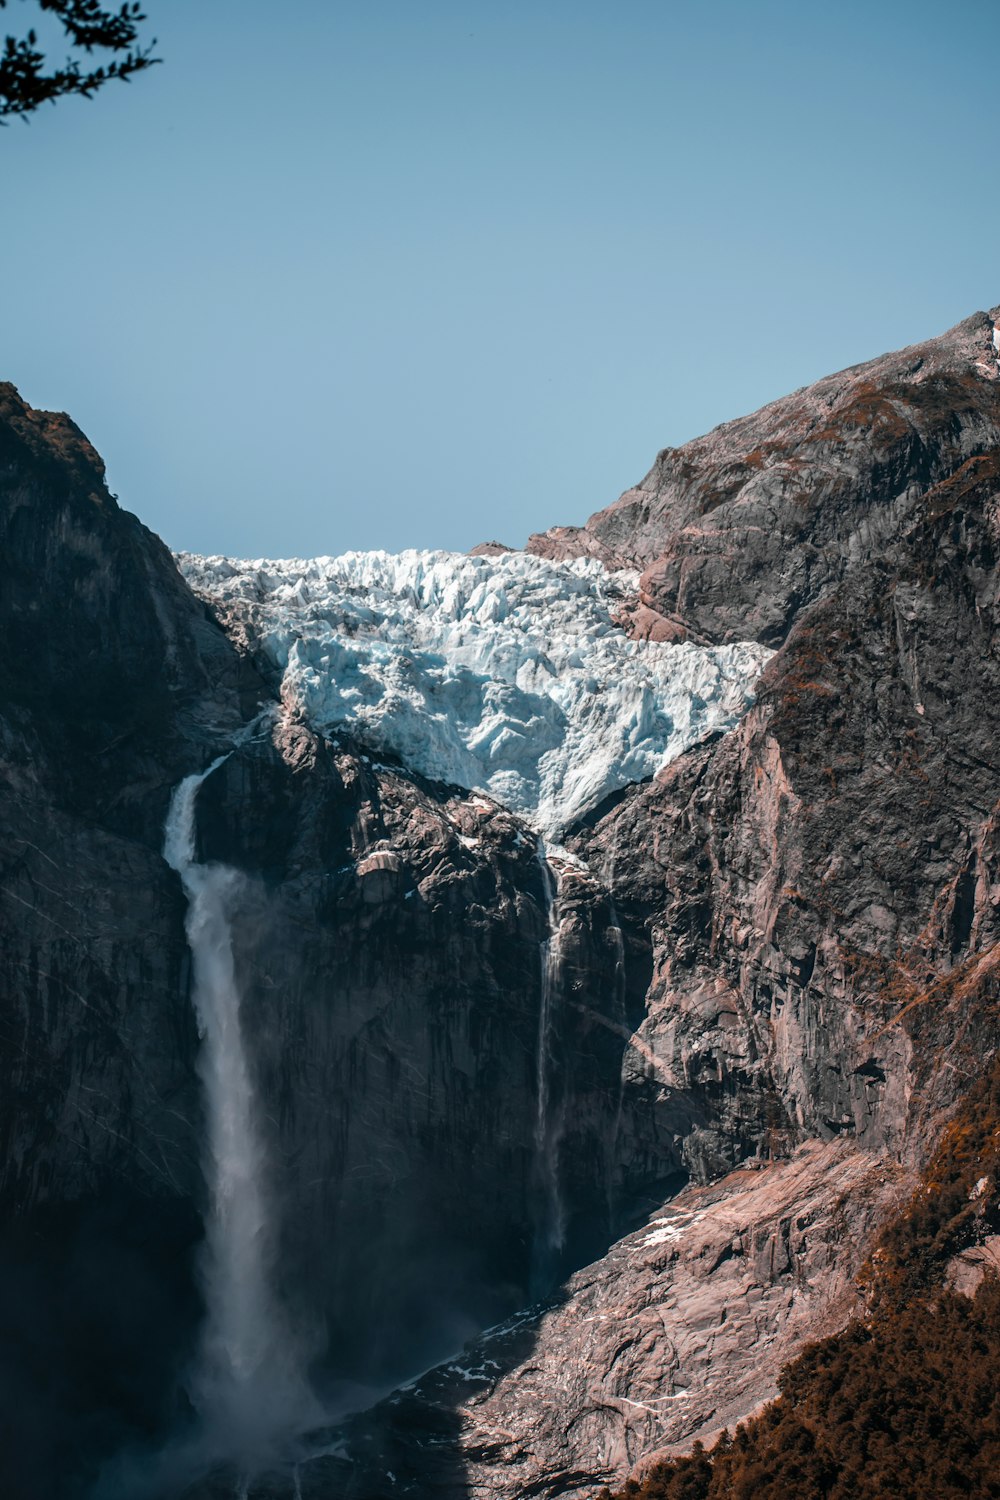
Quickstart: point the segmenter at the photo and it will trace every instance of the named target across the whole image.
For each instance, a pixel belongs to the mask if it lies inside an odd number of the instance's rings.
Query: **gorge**
[[[0,1474],[5,1495],[206,1497],[591,1496],[658,1454],[685,1451],[757,1410],[804,1341],[839,1329],[859,1306],[857,1271],[997,1047],[1000,380],[996,308],[935,339],[838,374],[657,458],[647,478],[581,527],[555,527],[512,550],[244,561],[171,554],[107,492],[102,462],[70,418],[29,409],[11,386],[0,387],[0,507],[3,553],[0,767],[5,1093],[0,1112],[0,1369],[5,1394]]]

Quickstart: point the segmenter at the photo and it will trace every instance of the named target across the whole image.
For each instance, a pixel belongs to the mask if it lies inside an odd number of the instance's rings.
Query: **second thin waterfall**
[[[565,1242],[566,1227],[560,1175],[559,1156],[563,1129],[562,1106],[556,1090],[556,1059],[555,1051],[561,983],[560,925],[558,915],[558,877],[547,858],[543,843],[538,850],[546,917],[546,933],[540,946],[541,983],[536,1055],[536,1110],[534,1131],[536,1200],[530,1291],[536,1297],[544,1295],[554,1283]]]

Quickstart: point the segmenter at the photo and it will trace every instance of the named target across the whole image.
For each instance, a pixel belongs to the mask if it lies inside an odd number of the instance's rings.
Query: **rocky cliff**
[[[554,920],[580,1008],[558,1007],[548,1045],[561,1061],[548,1086],[560,1123],[565,1234],[548,1274],[593,1255],[610,1238],[610,1143],[618,1099],[621,1009],[618,936],[606,891],[580,871],[567,880],[552,912],[534,836],[496,804],[372,758],[351,741],[322,739],[280,714],[274,693],[184,583],[166,549],[108,495],[99,458],[68,419],[30,411],[7,386],[0,421],[4,588],[1,926],[6,1081],[0,1185],[0,1328],[8,1428],[0,1454],[5,1494],[84,1493],[116,1449],[165,1441],[187,1419],[181,1389],[200,1314],[196,1253],[203,1199],[203,1125],[182,889],[161,855],[168,799],[179,778],[231,750],[199,799],[199,854],[240,871],[232,934],[278,1217],[277,1291],[314,1352],[322,1391],[401,1378],[524,1301],[533,1278],[540,1205],[536,1098],[543,945]]]
[[[929,488],[951,477],[968,459],[996,451],[998,348],[994,312],[972,315],[946,335],[836,374],[679,448],[663,450],[642,482],[581,527],[557,527],[529,539],[527,550],[549,556],[594,555],[610,565],[644,569],[634,629],[657,638],[693,636],[715,641],[750,637],[780,645],[799,616],[865,560],[896,539]]]
[[[690,752],[586,821],[571,842],[613,892],[631,975],[618,1169],[622,1202],[652,1209],[670,1164],[725,1193],[733,1236],[721,1253],[707,1245],[701,1197],[691,1194],[692,1216],[654,1213],[653,1226],[569,1282],[564,1302],[519,1326],[516,1339],[477,1347],[458,1363],[481,1374],[475,1383],[439,1377],[381,1418],[396,1444],[393,1472],[415,1484],[428,1444],[440,1455],[441,1408],[450,1403],[461,1462],[445,1471],[452,1494],[592,1494],[595,1476],[620,1478],[643,1454],[704,1436],[775,1394],[777,1371],[801,1338],[848,1314],[851,1284],[871,1232],[930,1148],[944,1119],[997,1048],[997,609],[1000,473],[994,312],[971,318],[941,339],[846,373],[660,459],[649,480],[579,530],[550,532],[530,545],[647,566],[632,627],[649,634],[688,630],[715,639],[748,631],[779,643],[750,712],[734,732]],[[769,445],[732,488],[734,452]],[[784,1195],[784,1156],[799,1163],[794,1216]],[[750,1198],[731,1167],[750,1158],[759,1164]],[[358,1493],[382,1493],[373,1469]],[[843,1169],[859,1174],[847,1193],[837,1183]],[[677,1293],[691,1262],[697,1284]],[[765,1250],[747,1263],[747,1242]]]
[[[759,642],[776,649],[743,720],[607,800],[568,830],[553,909],[532,831],[493,800],[438,782],[279,708],[277,683],[245,629],[227,635],[210,604],[193,596],[162,546],[108,496],[99,459],[69,420],[30,411],[7,386],[0,415],[0,520],[4,539],[0,930],[7,1090],[0,1114],[2,1376],[7,1391],[6,1492],[82,1495],[115,1451],[164,1443],[189,1417],[179,1392],[198,1322],[201,1124],[182,891],[159,851],[170,788],[255,728],[206,782],[199,806],[199,853],[241,872],[233,941],[280,1218],[277,1290],[314,1351],[313,1378],[330,1399],[345,1381],[383,1389],[500,1320],[484,1341],[327,1439],[293,1482],[313,1496],[587,1494],[646,1455],[730,1423],[774,1391],[777,1371],[804,1337],[846,1316],[864,1247],[997,1040],[997,550],[1000,521],[1000,395],[994,314],[978,314],[942,338],[844,373],[660,457],[646,481],[581,528],[558,528],[528,544],[543,556],[587,555],[643,573],[622,615],[637,638]],[[539,1288],[539,1017],[552,1000],[543,955],[553,930],[560,940],[550,1088],[568,1233],[534,1312],[516,1313]],[[293,1478],[272,1475],[255,1492],[292,1493]]]

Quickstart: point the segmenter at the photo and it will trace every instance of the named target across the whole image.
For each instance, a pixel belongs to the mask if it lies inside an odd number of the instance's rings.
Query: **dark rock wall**
[[[22,1433],[58,1426],[66,1441],[49,1455],[56,1490],[104,1452],[177,1422],[176,1379],[190,1351],[198,1314],[194,1251],[204,1190],[200,1162],[202,1127],[182,890],[159,853],[171,788],[219,754],[274,695],[181,580],[166,549],[107,494],[100,460],[70,420],[32,411],[6,386],[0,411],[0,536],[5,550],[0,612],[8,648],[0,665],[0,1031],[5,1087],[0,1109],[0,1380],[18,1388],[24,1416],[12,1429],[5,1493],[28,1493],[46,1478]],[[356,746],[334,747],[265,714],[254,734],[201,789],[198,811],[202,858],[225,860],[244,875],[232,916],[250,1045],[271,1157],[271,1187],[281,1226],[280,1289],[307,1330],[320,1375],[380,1380],[412,1372],[524,1298],[540,1211],[534,1141],[541,949],[548,919],[534,841],[510,816],[484,802],[373,764]],[[594,882],[577,877],[566,885],[566,991],[556,996],[553,1108],[559,1111],[568,1221],[567,1265],[609,1242],[609,1184],[623,1026],[610,905]],[[142,1287],[163,1292],[159,1321],[137,1342],[128,1329]],[[51,1318],[74,1299],[84,1264],[93,1316]],[[38,1329],[39,1368],[22,1381],[24,1325]],[[119,1380],[112,1390],[91,1376],[96,1359]],[[26,1244],[43,1270],[24,1275]]]
[[[192,1070],[197,1037],[187,1001],[188,963],[180,889],[158,854],[170,786],[202,760],[207,725],[237,726],[254,685],[224,636],[184,587],[165,547],[109,496],[98,456],[68,418],[30,411],[6,385],[0,388],[0,630],[0,1050],[4,1083],[0,1111],[0,1384],[7,1427],[0,1445],[0,1488],[11,1496],[69,1493],[95,1454],[175,1417],[173,1377],[186,1356],[199,1308],[189,1266],[198,1226],[200,1107]]]
[[[282,1282],[307,1290],[299,1310],[329,1325],[323,1342],[341,1373],[399,1377],[460,1346],[470,1330],[509,1311],[524,1297],[538,1213],[535,1139],[541,952],[547,917],[536,850],[513,817],[483,800],[419,782],[281,723],[270,736],[234,756],[204,785],[203,856],[234,864],[250,874],[234,917],[249,1029],[270,1133],[283,1228]],[[569,1220],[566,1263],[576,1263],[609,1241],[608,1178],[622,1044],[617,959],[607,900],[592,882],[577,874],[563,881],[566,967],[554,1008],[560,1070],[550,1078],[554,1109],[562,1111],[560,1161]]]

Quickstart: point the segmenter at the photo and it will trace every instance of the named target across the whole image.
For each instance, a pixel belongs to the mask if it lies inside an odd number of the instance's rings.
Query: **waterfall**
[[[536,1109],[534,1131],[536,1203],[530,1289],[533,1296],[541,1296],[551,1288],[565,1240],[566,1225],[559,1170],[559,1152],[563,1130],[562,1107],[553,1097],[555,1023],[561,976],[560,924],[558,918],[559,875],[549,863],[542,842],[538,852],[546,916],[546,934],[540,945],[541,971],[540,1003],[536,1050]]]
[[[616,905],[609,889],[609,919],[608,928],[615,954],[615,1000],[616,1010],[624,1009],[626,989],[624,937]]]
[[[208,1194],[201,1272],[206,1314],[190,1392],[212,1457],[230,1460],[248,1472],[255,1463],[273,1456],[287,1438],[315,1418],[315,1407],[269,1283],[269,1262],[274,1230],[266,1193],[265,1156],[258,1128],[257,1108],[241,1023],[241,999],[232,951],[231,912],[243,884],[240,873],[222,864],[199,864],[196,858],[196,799],[203,783],[227,757],[222,755],[204,772],[186,777],[174,791],[165,827],[164,859],[179,874],[188,903],[186,930],[192,958],[192,997],[201,1043],[197,1068],[204,1092],[206,1127],[204,1165]]]
[[[618,1073],[617,1099],[613,1123],[607,1139],[605,1166],[605,1192],[608,1223],[613,1233],[616,1222],[616,1195],[615,1176],[618,1158],[625,1093],[625,1070],[627,1049],[623,1053]],[[615,986],[614,997],[616,1017],[627,1023],[626,1004],[627,984],[626,980],[624,935],[609,882],[609,919],[608,932],[611,938],[615,960]]]

